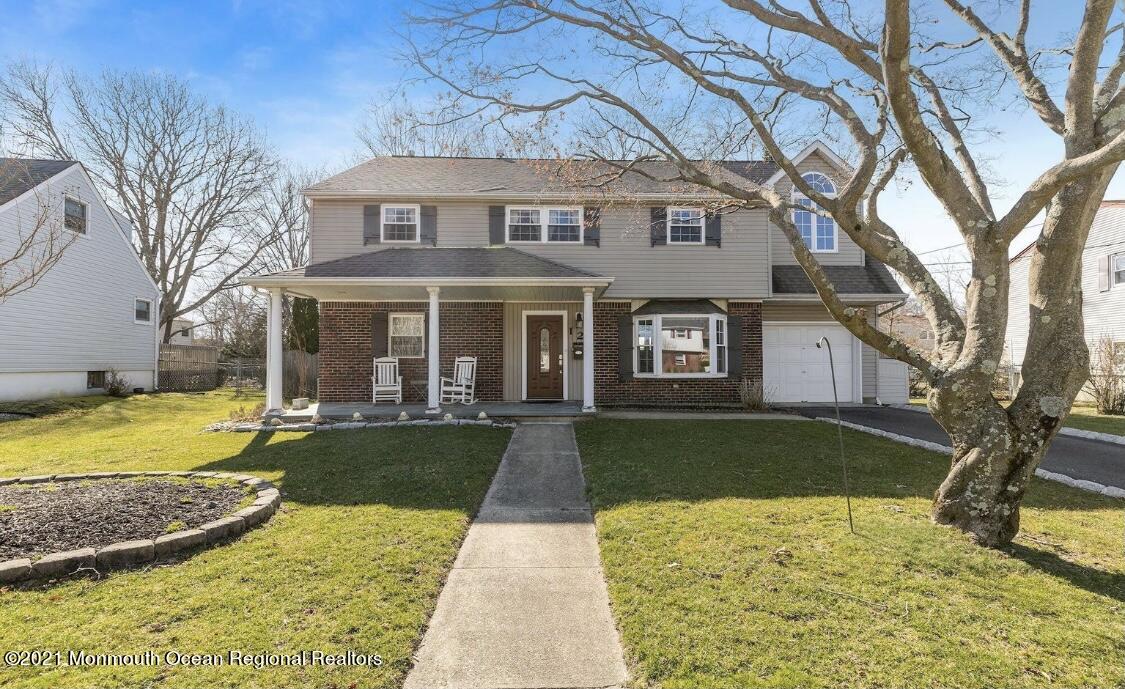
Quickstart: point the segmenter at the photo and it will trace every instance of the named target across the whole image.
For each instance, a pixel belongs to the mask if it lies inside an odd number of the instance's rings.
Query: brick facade
[[[326,402],[350,402],[371,401],[373,363],[372,314],[379,312],[428,313],[428,302],[320,302],[319,400]],[[440,335],[440,375],[451,376],[456,356],[477,356],[476,393],[479,400],[497,401],[503,398],[503,304],[498,302],[442,302],[439,307]],[[404,402],[426,403],[427,360],[423,358],[402,358],[399,363],[403,384]]]
[[[738,381],[732,378],[621,380],[618,371],[618,316],[630,314],[629,302],[597,302],[594,306],[595,365],[595,401],[598,406],[693,407],[733,406],[739,403]],[[379,312],[428,313],[427,302],[321,302],[320,311],[319,400],[326,402],[358,402],[370,400],[373,361],[372,314]],[[478,398],[484,401],[503,400],[503,304],[499,302],[441,302],[440,307],[440,341],[441,375],[451,375],[456,356],[477,356],[478,362],[476,381]],[[762,315],[760,303],[730,303],[729,314],[742,317],[742,379],[762,381]],[[427,359],[399,359],[405,402],[426,403]]]
[[[635,378],[622,381],[618,368],[618,318],[631,312],[630,304],[626,302],[599,302],[594,304],[595,338],[595,402],[598,406],[695,407],[732,406],[740,403],[739,381],[733,378],[670,379],[652,378]],[[763,358],[761,303],[735,303],[729,305],[728,314],[742,317],[741,329],[742,343],[742,379],[762,382]]]

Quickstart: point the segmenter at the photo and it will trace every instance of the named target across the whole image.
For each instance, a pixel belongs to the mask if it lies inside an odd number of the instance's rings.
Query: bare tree
[[[167,342],[175,317],[194,311],[219,292],[235,286],[238,275],[255,267],[265,249],[278,240],[268,226],[256,221],[255,212],[273,174],[275,161],[252,124],[194,94],[188,84],[174,77],[106,72],[96,79],[69,72],[57,76],[50,68],[15,62],[0,81],[0,105],[9,134],[26,152],[55,158],[82,160],[109,200],[135,226],[134,240],[143,262],[163,293],[160,321]]]
[[[983,545],[1008,543],[1019,529],[1019,506],[1031,479],[1088,374],[1089,355],[1082,331],[1080,256],[1095,212],[1125,151],[1125,42],[1114,0],[1074,2],[1073,31],[1064,45],[1030,46],[1031,0],[991,3],[992,13],[958,0],[889,0],[863,17],[848,0],[809,0],[797,9],[780,0],[726,0],[725,5],[674,9],[641,0],[468,0],[450,1],[411,19],[410,58],[423,74],[452,91],[458,108],[490,107],[497,117],[578,110],[612,123],[611,112],[632,122],[618,131],[676,168],[671,178],[721,192],[744,206],[766,208],[833,317],[867,345],[920,369],[930,384],[929,408],[953,439],[952,467],[936,494],[932,512],[935,521],[960,527]],[[753,137],[796,187],[868,254],[893,268],[915,294],[937,337],[933,350],[923,352],[868,324],[866,309],[845,304],[793,223],[794,198],[780,189],[733,179],[711,162]],[[971,264],[963,315],[934,275],[879,212],[879,196],[906,165],[912,166],[962,235]],[[1036,145],[1062,152],[1059,161],[1043,170],[1004,213],[995,208],[987,176],[974,149],[996,104],[1022,103],[1040,118],[1050,139]],[[1008,248],[1017,233],[1045,211],[1030,269],[1031,328],[1019,394],[1007,409],[994,398],[991,385],[1004,348],[1009,293]],[[802,124],[808,137],[826,138],[852,162],[834,197],[823,194],[803,179],[770,117],[780,103],[789,103],[788,125]],[[725,133],[700,129],[703,121],[730,123]]]
[[[0,304],[15,295],[34,287],[62,257],[64,252],[77,238],[77,233],[66,228],[62,206],[63,194],[44,194],[40,192],[26,162],[15,158],[0,158],[0,189],[32,186],[29,197],[20,200],[12,199],[13,205],[8,211],[14,215],[11,223],[0,232]]]

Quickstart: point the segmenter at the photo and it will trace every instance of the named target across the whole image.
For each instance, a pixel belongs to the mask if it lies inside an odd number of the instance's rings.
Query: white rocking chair
[[[373,403],[377,404],[381,401],[389,401],[398,404],[402,404],[402,378],[399,374],[398,359],[394,357],[382,357],[374,359],[374,373],[372,378],[373,386]]]
[[[457,357],[455,361],[453,378],[441,377],[441,400],[442,404],[457,402],[467,405],[475,404],[475,374],[477,362],[476,357]]]

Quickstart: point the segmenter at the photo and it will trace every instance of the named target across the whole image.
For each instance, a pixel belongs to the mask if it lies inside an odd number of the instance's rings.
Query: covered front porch
[[[481,411],[499,416],[552,416],[595,411],[593,304],[613,279],[590,274],[509,247],[499,248],[394,248],[248,279],[244,282],[269,293],[266,394],[268,415],[286,414],[282,404],[282,303],[285,295],[313,298],[319,301],[321,340],[318,413],[322,416],[349,417],[358,410],[365,418],[434,415],[476,416]],[[451,377],[455,357],[476,358],[476,405],[441,403],[441,377]],[[402,380],[402,404],[371,404],[373,360],[382,357],[396,358]]]

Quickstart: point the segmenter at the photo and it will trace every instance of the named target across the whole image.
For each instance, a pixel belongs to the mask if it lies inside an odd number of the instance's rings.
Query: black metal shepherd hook
[[[822,348],[822,344],[827,347],[829,359],[836,415],[839,447],[843,470],[843,481],[847,507],[849,529],[851,533],[855,533],[852,514],[846,457],[844,451],[841,419],[836,382],[831,344],[827,337],[822,336],[816,343],[817,348]]]

